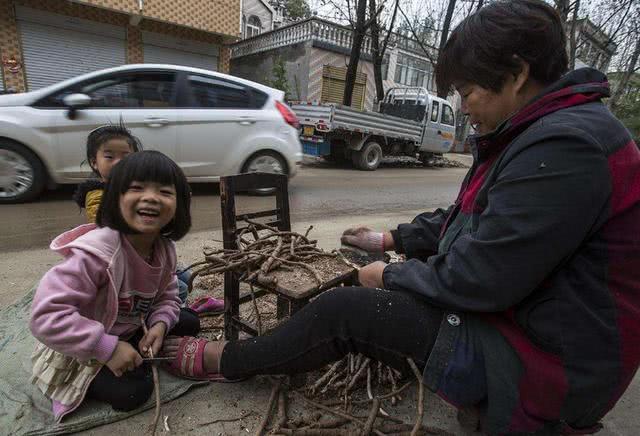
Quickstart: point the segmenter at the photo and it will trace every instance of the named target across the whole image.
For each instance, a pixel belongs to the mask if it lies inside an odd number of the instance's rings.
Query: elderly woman
[[[370,251],[395,250],[409,259],[401,264],[372,263],[358,273],[362,287],[335,289],[325,293],[265,337],[226,343],[185,338],[168,340],[165,353],[176,356],[176,364],[184,360],[188,347],[202,376],[232,379],[261,374],[289,374],[316,369],[349,353],[360,353],[406,371],[409,357],[423,370],[425,385],[457,407],[475,406],[483,413],[483,431],[493,434],[531,432],[551,433],[592,432],[624,392],[636,372],[640,358],[640,153],[627,131],[601,101],[609,92],[606,76],[591,68],[567,72],[566,40],[561,22],[555,10],[540,0],[505,0],[493,2],[467,18],[454,30],[439,58],[435,76],[439,89],[459,91],[463,109],[479,134],[471,139],[474,162],[451,208],[425,213],[389,232],[376,232],[363,227],[346,230],[342,240]]]

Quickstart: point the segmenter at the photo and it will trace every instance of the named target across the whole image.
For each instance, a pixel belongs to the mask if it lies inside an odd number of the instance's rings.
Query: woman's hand
[[[347,245],[355,246],[369,253],[380,254],[386,251],[394,249],[393,239],[390,232],[376,232],[366,227],[353,227],[344,231],[341,237],[341,243]]]
[[[158,356],[160,350],[162,346],[167,327],[164,322],[158,322],[152,326],[139,342],[139,348],[143,354],[147,357],[152,357],[148,350],[152,350],[154,357]]]
[[[106,366],[113,372],[116,377],[120,377],[124,372],[133,370],[135,368],[141,365],[143,361],[139,353],[129,343],[122,341],[118,341],[117,345],[110,359],[106,362]]]
[[[383,274],[384,270],[387,265],[385,262],[380,261],[376,261],[362,268],[358,272],[358,279],[361,285],[361,286],[371,288],[383,288]]]

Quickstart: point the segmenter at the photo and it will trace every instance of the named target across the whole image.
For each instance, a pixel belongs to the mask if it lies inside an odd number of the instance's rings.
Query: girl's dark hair
[[[110,124],[99,127],[90,132],[87,138],[86,151],[86,160],[92,169],[95,176],[99,176],[96,169],[93,167],[92,163],[97,157],[97,153],[101,145],[112,139],[125,139],[134,152],[142,151],[142,145],[138,138],[134,136],[126,126],[122,120],[117,124]]]
[[[559,16],[555,9],[541,0],[498,0],[482,8],[462,21],[453,31],[439,57],[435,72],[438,91],[451,92],[453,85],[459,83],[471,83],[496,92],[501,91],[508,75],[517,75],[521,70],[523,60],[530,65],[530,76],[544,85],[548,85],[556,81],[567,71],[568,65],[565,33]]]
[[[159,151],[149,150],[131,154],[125,157],[112,168],[95,221],[99,227],[109,227],[126,234],[137,233],[128,226],[122,215],[120,208],[120,198],[129,188],[132,182],[154,182],[163,185],[174,185],[176,192],[176,212],[173,220],[162,229],[161,234],[173,240],[178,240],[188,233],[191,226],[190,204],[191,192],[183,172],[174,161]]]

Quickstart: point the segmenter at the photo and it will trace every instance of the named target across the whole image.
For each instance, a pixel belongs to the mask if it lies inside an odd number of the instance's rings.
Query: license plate
[[[306,136],[313,136],[315,129],[313,126],[304,126],[303,129],[303,135]]]

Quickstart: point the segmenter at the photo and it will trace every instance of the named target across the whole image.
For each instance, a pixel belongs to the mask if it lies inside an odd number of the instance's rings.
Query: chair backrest
[[[281,174],[253,172],[229,176],[220,177],[220,190],[224,249],[237,249],[237,233],[242,230],[244,226],[238,227],[238,223],[247,219],[270,217],[275,218],[264,223],[283,231],[291,231],[288,192],[288,176]],[[275,187],[276,209],[265,210],[237,215],[235,207],[235,193],[258,189],[269,189]]]

